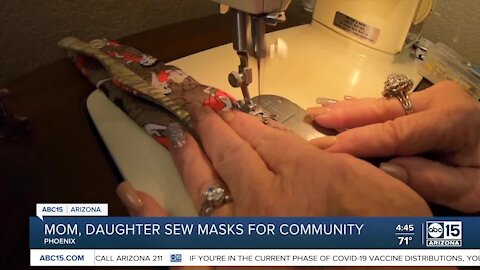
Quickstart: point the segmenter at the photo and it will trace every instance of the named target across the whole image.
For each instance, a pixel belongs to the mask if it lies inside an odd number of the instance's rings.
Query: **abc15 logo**
[[[431,239],[458,240],[462,239],[462,221],[427,221],[426,226],[426,231],[427,239]]]

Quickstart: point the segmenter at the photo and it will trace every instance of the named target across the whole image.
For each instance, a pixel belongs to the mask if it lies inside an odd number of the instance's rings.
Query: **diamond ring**
[[[410,79],[405,75],[397,73],[393,73],[388,75],[387,79],[384,84],[384,89],[381,95],[387,98],[395,97],[400,101],[407,115],[413,113],[413,108],[410,100],[407,93],[413,87],[413,83],[411,79]]]
[[[200,211],[200,216],[205,217],[211,216],[214,210],[222,206],[227,203],[232,202],[233,200],[230,194],[228,194],[226,190],[222,187],[218,185],[212,185],[208,187],[207,191],[203,192],[202,194],[204,198]]]

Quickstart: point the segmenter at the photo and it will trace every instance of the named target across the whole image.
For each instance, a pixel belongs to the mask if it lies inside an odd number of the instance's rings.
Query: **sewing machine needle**
[[[261,61],[262,61],[260,56],[258,59],[257,57],[257,79],[258,97],[258,110],[261,111]]]
[[[255,56],[257,63],[257,89],[258,87],[257,111],[261,111],[261,102],[262,72],[262,65],[264,60],[266,56],[266,48],[265,35],[266,31],[265,26],[266,23],[264,19],[265,18],[257,17],[253,19],[253,30],[252,35],[253,33],[254,50]]]

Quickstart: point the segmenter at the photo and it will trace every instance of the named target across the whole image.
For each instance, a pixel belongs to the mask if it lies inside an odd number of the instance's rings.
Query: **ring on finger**
[[[386,98],[390,98],[395,97],[399,100],[407,115],[414,112],[412,104],[408,96],[409,90],[413,87],[413,83],[411,79],[410,79],[405,75],[397,73],[391,73],[387,78],[384,84],[384,89],[381,95]]]
[[[206,191],[202,192],[204,199],[200,209],[199,215],[202,217],[206,217],[211,216],[215,209],[219,208],[225,204],[233,201],[233,199],[229,193],[226,189],[219,185],[209,185]]]

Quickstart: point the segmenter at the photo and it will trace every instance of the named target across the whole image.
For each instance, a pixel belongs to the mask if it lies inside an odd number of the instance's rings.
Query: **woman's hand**
[[[325,152],[313,146],[302,138],[290,132],[266,126],[251,116],[237,111],[228,111],[219,115],[207,108],[194,105],[191,109],[195,130],[203,147],[198,144],[190,134],[184,132],[178,124],[172,124],[168,128],[172,145],[172,152],[175,163],[184,181],[185,186],[199,212],[204,200],[202,193],[213,185],[226,186],[234,199],[212,213],[216,216],[402,216],[423,216],[431,214],[427,204],[418,195],[402,182],[366,162],[345,154],[334,154]]]
[[[358,157],[396,157],[380,166],[386,171],[404,181],[428,201],[469,213],[480,211],[480,105],[458,85],[452,82],[442,82],[426,90],[409,95],[415,112],[406,116],[398,99],[363,99],[343,101],[323,107],[309,109],[316,122],[322,126],[337,129],[349,129],[332,138],[321,138],[311,143],[321,146],[331,153],[348,153]]]
[[[390,216],[425,216],[431,214],[425,201],[403,183],[368,163],[346,154],[334,154],[325,152],[313,146],[303,139],[287,131],[266,126],[252,117],[239,112],[225,112],[219,116],[208,108],[195,107],[192,111],[195,130],[203,147],[201,147],[191,135],[183,131],[179,125],[173,124],[168,128],[173,158],[188,191],[199,212],[204,199],[202,193],[212,185],[223,185],[231,191],[233,202],[224,205],[213,212],[213,216],[343,216],[371,216],[375,215]],[[168,212],[150,197],[144,193],[135,191],[127,181],[118,186],[117,192],[131,215],[148,216],[167,216]],[[314,269],[334,269],[331,267],[319,267]],[[379,267],[378,269],[394,269],[390,267]],[[338,267],[338,269],[352,269],[349,267]],[[296,269],[296,267],[288,267],[285,269]],[[369,269],[367,266],[359,269]]]

